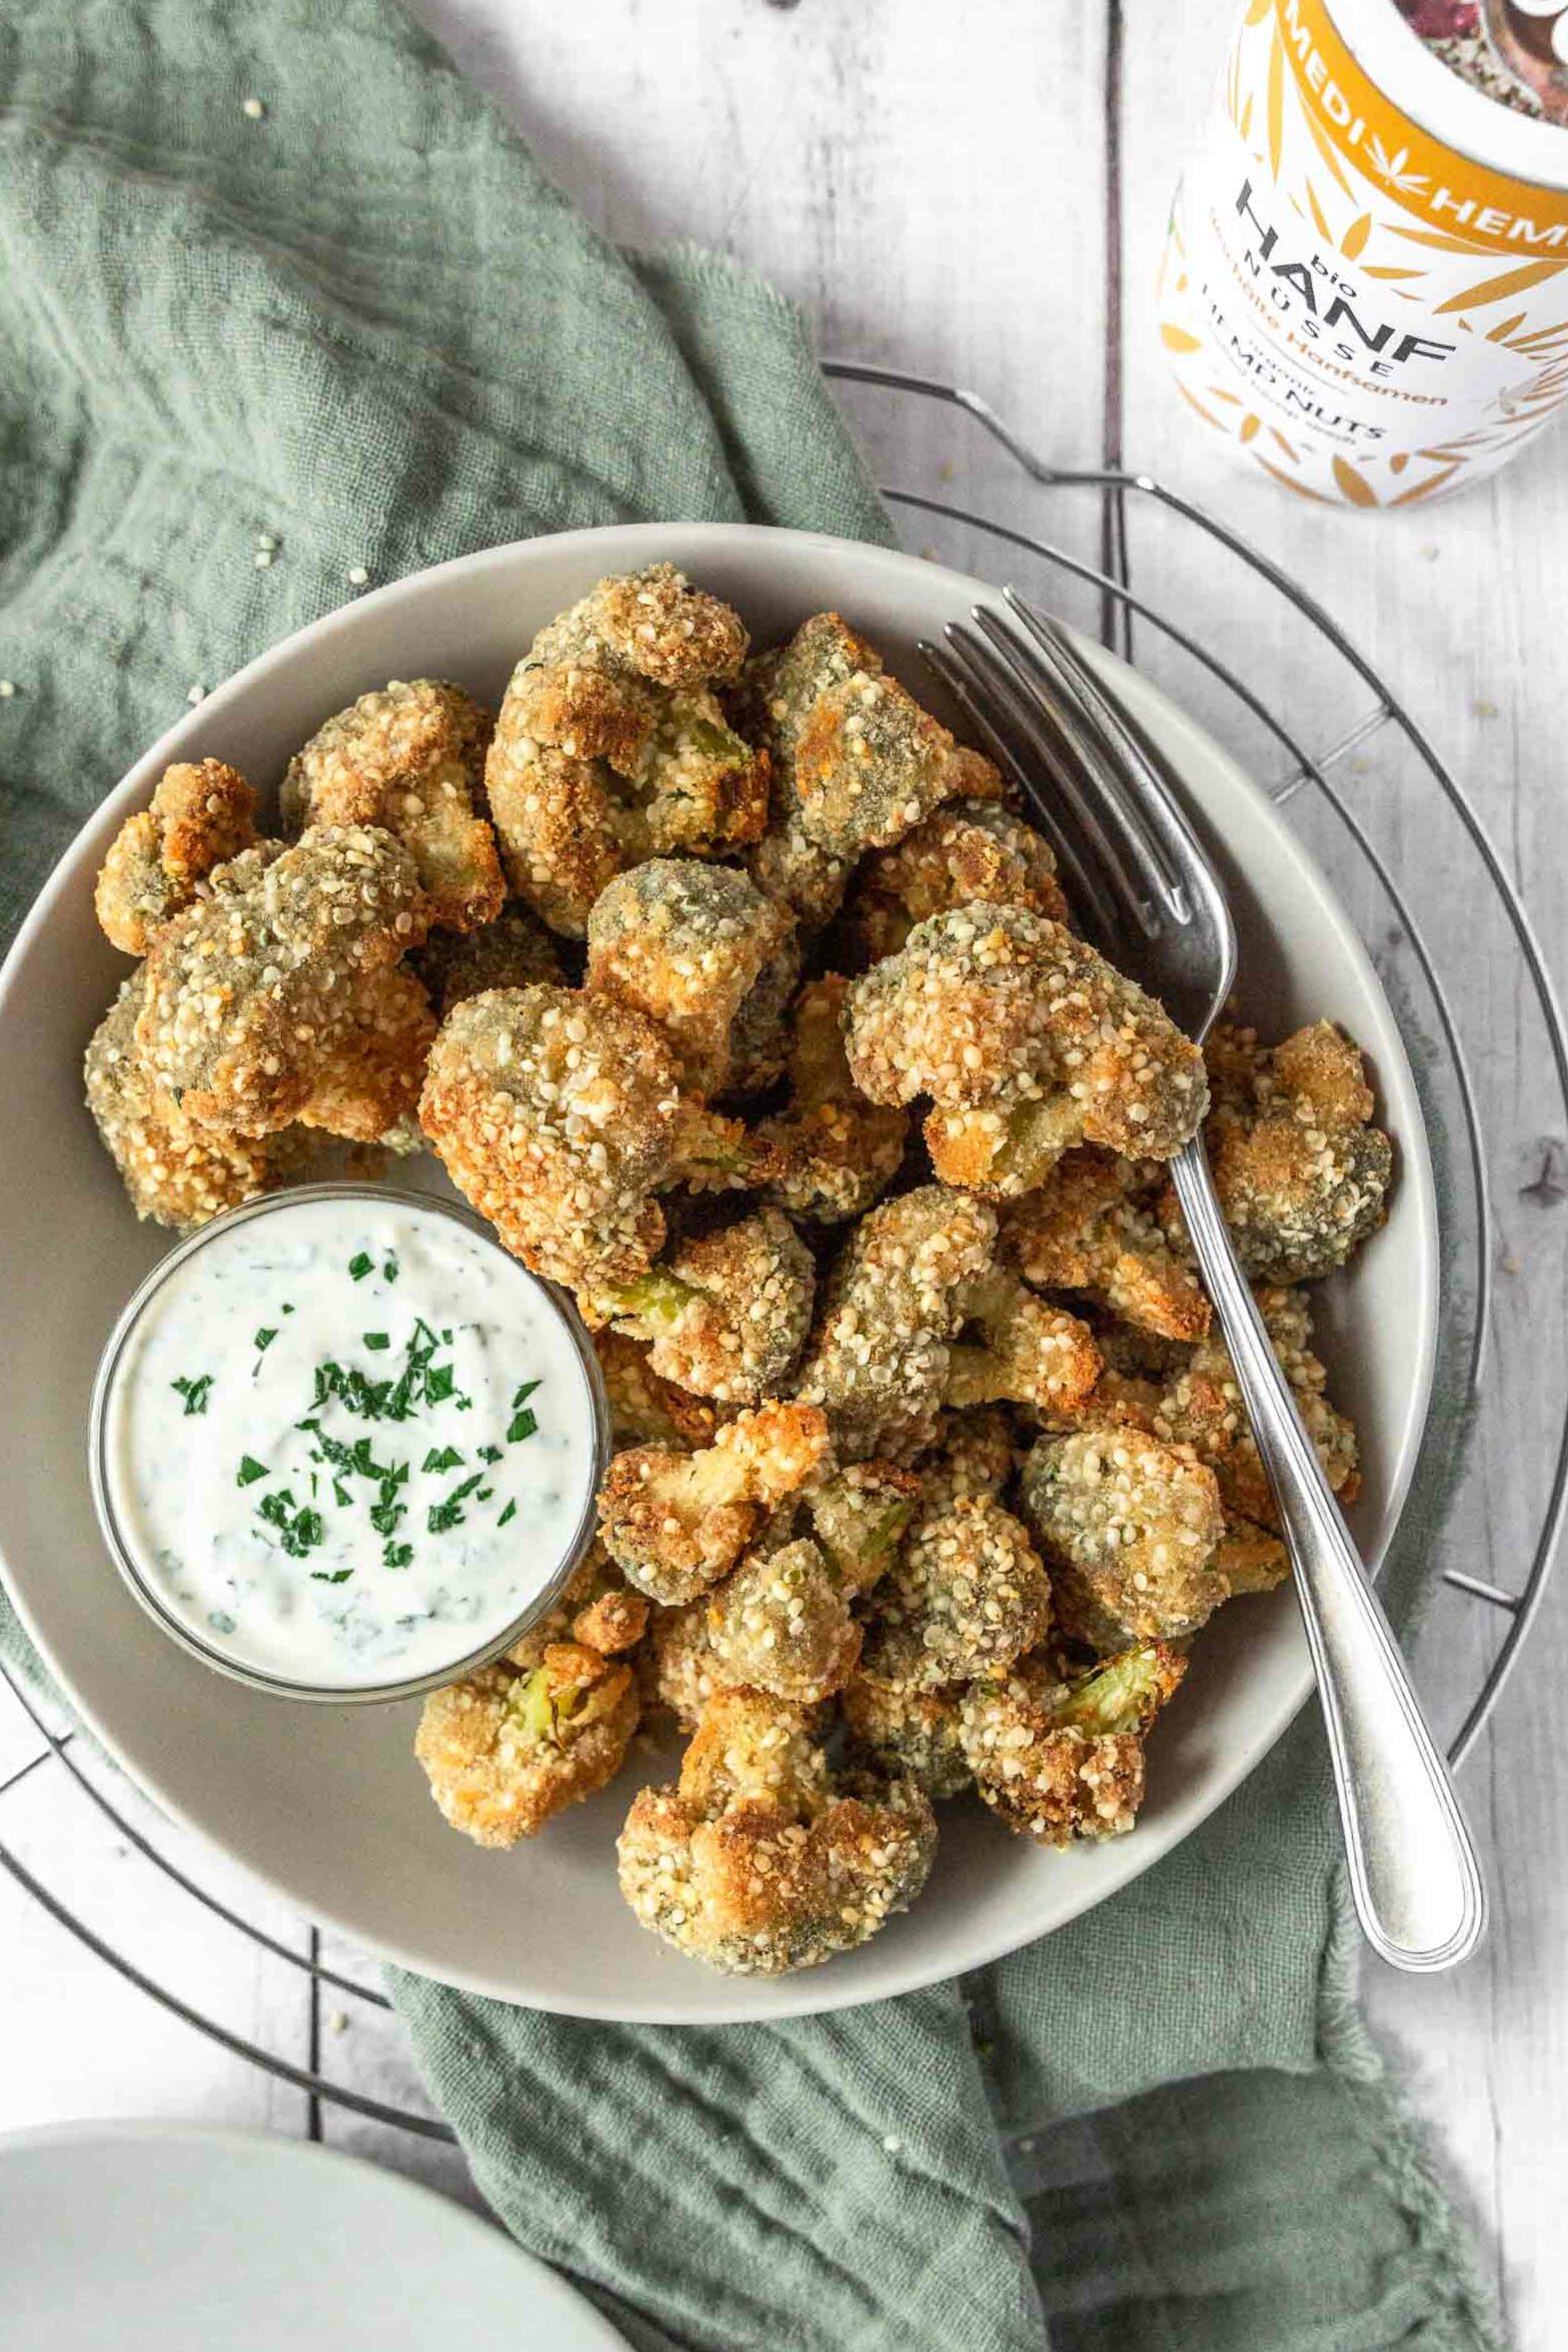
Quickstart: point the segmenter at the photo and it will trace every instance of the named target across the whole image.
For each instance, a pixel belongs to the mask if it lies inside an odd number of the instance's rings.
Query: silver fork
[[[1323,1706],[1354,1900],[1367,1941],[1390,1964],[1411,1971],[1454,1966],[1474,1950],[1485,1928],[1486,1898],[1479,1864],[1443,1759],[1430,1734],[1395,1641],[1282,1374],[1223,1221],[1201,1136],[1170,1163],[1172,1179],[1275,1496]],[[1023,793],[1058,854],[1083,930],[1113,963],[1150,990],[1191,1038],[1201,1043],[1229,996],[1237,962],[1234,926],[1216,873],[1153,757],[1059,626],[1006,589],[1007,617],[976,604],[971,627],[949,625],[944,646],[918,649]]]

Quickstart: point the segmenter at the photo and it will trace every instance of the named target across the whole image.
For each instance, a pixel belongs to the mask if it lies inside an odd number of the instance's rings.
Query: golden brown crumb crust
[[[295,837],[311,826],[378,826],[393,834],[412,855],[436,926],[467,932],[489,923],[500,913],[505,891],[496,839],[484,812],[484,762],[493,724],[491,715],[461,688],[439,680],[392,681],[328,720],[291,762],[280,793],[285,827]]]
[[[198,887],[213,870],[255,844],[256,794],[243,776],[223,762],[210,760],[170,765],[156,788],[149,809],[126,820],[109,851],[95,888],[95,907],[100,926],[112,944],[131,955],[144,956],[156,932],[196,898]]]

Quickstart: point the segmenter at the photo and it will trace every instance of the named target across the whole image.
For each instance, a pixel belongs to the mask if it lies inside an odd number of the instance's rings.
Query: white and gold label
[[[1177,190],[1158,288],[1158,327],[1185,402],[1245,458],[1300,495],[1365,509],[1401,507],[1461,487],[1493,471],[1539,430],[1568,392],[1568,192],[1510,178],[1468,158],[1423,129],[1370,81],[1337,33],[1323,0],[1249,0],[1235,34],[1203,144]]]

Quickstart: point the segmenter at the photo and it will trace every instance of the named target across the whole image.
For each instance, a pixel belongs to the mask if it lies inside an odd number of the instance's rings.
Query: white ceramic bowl
[[[20,1613],[61,1683],[104,1744],[156,1799],[311,1914],[407,1967],[508,2000],[574,2013],[658,2022],[743,2021],[836,2008],[943,1979],[1038,1937],[1113,1893],[1197,1825],[1267,1752],[1309,1691],[1309,1667],[1289,1591],[1232,1603],[1198,1641],[1187,1683],[1154,1737],[1148,1803],[1131,1837],[1057,1856],[1012,1839],[968,1802],[949,1809],[932,1883],[917,1905],[859,1952],[782,1981],[725,1979],[676,1954],[639,1928],[617,1892],[613,1843],[632,1788],[627,1779],[509,1855],[483,1852],[443,1824],[412,1755],[415,1707],[300,1708],[225,1681],[164,1637],[124,1590],[96,1529],[87,1474],[87,1407],[99,1352],[120,1308],[170,1236],[135,1221],[82,1104],[80,1056],[125,967],[94,924],[91,883],[113,834],[171,759],[220,756],[268,787],[322,719],[389,677],[447,676],[494,701],[533,631],[601,578],[666,557],[737,606],[765,642],[829,605],[846,613],[921,693],[929,691],[911,649],[989,591],[921,560],[825,538],[738,526],[609,528],[487,551],[416,576],[340,610],[264,655],[177,724],[110,796],[51,877],[0,978],[0,1213],[6,1344],[0,1351],[0,1563]],[[1342,1020],[1367,1050],[1401,1165],[1389,1223],[1318,1297],[1322,1352],[1362,1438],[1364,1483],[1351,1520],[1369,1559],[1385,1549],[1414,1464],[1429,1388],[1436,1315],[1436,1214],[1418,1100],[1391,1013],[1362,948],[1323,880],[1266,800],[1208,740],[1128,671],[1118,687],[1174,764],[1227,873],[1242,939],[1240,1001],[1272,1035],[1317,1015]]]

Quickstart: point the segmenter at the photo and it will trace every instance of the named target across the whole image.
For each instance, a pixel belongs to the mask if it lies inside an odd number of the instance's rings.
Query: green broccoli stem
[[[643,1326],[627,1334],[641,1338],[653,1337],[657,1331],[674,1329],[691,1303],[703,1294],[694,1286],[680,1280],[666,1269],[657,1267],[632,1282],[605,1293],[605,1304],[610,1307],[619,1326],[634,1323]]]
[[[1060,1727],[1076,1726],[1094,1734],[1114,1734],[1140,1730],[1162,1703],[1164,1693],[1157,1652],[1145,1646],[1118,1653],[1067,1685],[1061,1703],[1052,1710],[1053,1721]]]

